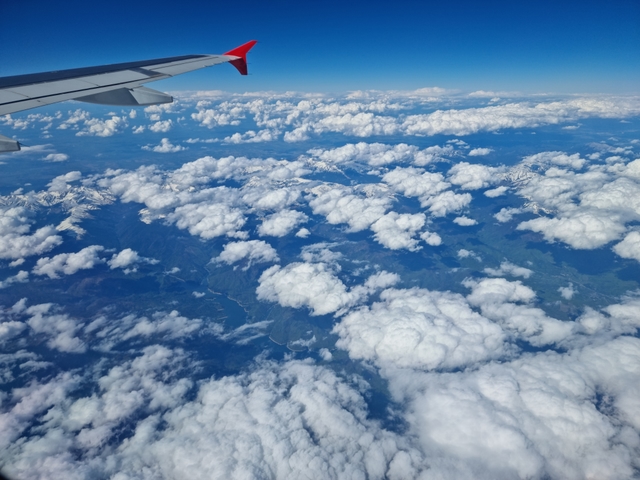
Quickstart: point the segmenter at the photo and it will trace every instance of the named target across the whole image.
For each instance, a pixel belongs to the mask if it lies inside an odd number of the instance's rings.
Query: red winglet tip
[[[247,53],[257,42],[256,40],[252,40],[248,42],[229,51],[223,54],[225,55],[236,56],[240,57],[245,58]]]
[[[231,64],[238,70],[241,75],[248,75],[248,70],[246,60],[246,55],[248,52],[257,42],[256,39],[248,42],[223,54],[226,55],[240,57],[240,58],[230,61]]]

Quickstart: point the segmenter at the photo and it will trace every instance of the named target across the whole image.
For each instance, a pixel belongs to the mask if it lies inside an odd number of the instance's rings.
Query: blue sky
[[[0,76],[192,53],[221,53],[252,38],[260,41],[250,57],[251,78],[241,78],[227,65],[162,82],[162,89],[284,90],[337,92],[360,89],[410,89],[433,86],[466,91],[481,89],[538,92],[579,93],[587,92],[620,93],[637,92],[640,81],[640,3],[636,0],[592,1],[578,2],[562,0],[550,2],[477,1],[323,2],[204,2],[189,0],[178,2],[129,2],[115,0],[105,4],[71,0],[63,2],[25,0],[3,4],[0,19],[0,41],[4,47]]]

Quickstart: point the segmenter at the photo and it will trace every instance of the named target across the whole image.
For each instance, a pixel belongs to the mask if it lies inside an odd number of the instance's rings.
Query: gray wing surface
[[[160,80],[191,71],[227,62],[235,66],[241,74],[247,75],[246,54],[257,41],[251,41],[222,55],[189,55],[142,61],[56,71],[7,77],[0,78],[0,116],[68,100],[76,100],[99,104],[129,106],[145,106],[172,102],[173,98],[165,93],[141,86],[146,83]],[[16,151],[21,148],[17,141],[0,135],[0,152]]]

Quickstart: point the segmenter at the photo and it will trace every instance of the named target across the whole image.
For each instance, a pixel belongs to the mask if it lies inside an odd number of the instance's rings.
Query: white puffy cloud
[[[511,282],[501,278],[493,278],[476,281],[467,278],[463,284],[473,291],[466,298],[472,306],[479,307],[483,316],[500,324],[502,328],[523,339],[535,346],[558,344],[572,335],[575,330],[575,324],[571,322],[564,322],[547,316],[541,309],[528,305],[535,297],[535,292],[519,281]]]
[[[251,370],[238,375],[208,380],[199,385],[195,399],[186,402],[186,397],[193,384],[178,373],[187,365],[183,352],[158,346],[144,348],[142,355],[110,369],[98,378],[91,394],[78,395],[81,376],[63,375],[19,392],[7,415],[10,425],[2,456],[8,474],[19,478],[55,474],[75,478],[87,472],[104,477],[135,476],[148,472],[168,478],[180,474],[196,478],[205,473],[222,478],[276,477],[281,478],[387,478],[394,480],[416,476],[427,467],[420,453],[403,437],[382,428],[378,422],[368,419],[366,403],[361,393],[330,370],[307,362],[291,361],[278,365],[273,362],[262,362]],[[46,428],[18,443],[12,442],[21,432],[39,420],[46,420]],[[124,440],[118,432],[132,420],[136,429]]]
[[[530,156],[524,157],[523,162],[527,163],[550,164],[554,164],[563,167],[569,167],[578,170],[585,166],[586,160],[582,158],[581,159],[579,154],[575,154],[569,155],[564,152],[556,151],[548,151],[546,152],[541,152]]]
[[[73,274],[81,270],[93,268],[96,264],[104,263],[104,260],[99,257],[98,253],[104,250],[103,246],[94,245],[85,248],[75,253],[64,253],[49,257],[39,258],[32,272],[37,275],[46,275],[52,279],[60,277],[60,274],[69,275]]]
[[[435,173],[425,172],[421,169],[410,167],[408,168],[397,168],[385,174],[382,179],[386,183],[394,190],[408,197],[418,197],[422,207],[428,207],[432,215],[437,217],[444,216],[453,211],[457,211],[465,207],[470,203],[472,198],[470,194],[457,194],[450,190],[446,190],[452,185],[445,181],[443,176],[439,173]]]
[[[310,234],[311,232],[306,228],[301,228],[295,235],[296,237],[303,238],[307,238]]]
[[[57,233],[56,229],[51,226],[47,226],[37,229],[33,234],[29,235],[30,226],[29,215],[28,211],[22,207],[15,207],[11,208],[0,208],[0,259],[18,259],[34,255],[38,255],[49,251],[62,243],[62,238]]]
[[[404,249],[415,251],[421,248],[418,244],[418,240],[414,238],[417,232],[424,226],[426,218],[424,214],[420,213],[416,214],[399,214],[395,212],[389,212],[380,218],[371,225],[371,230],[375,232],[374,239],[391,250]]]
[[[458,249],[457,254],[458,258],[463,259],[468,258],[472,258],[478,261],[481,261],[481,257],[478,256],[475,252],[465,249]]]
[[[263,185],[258,187],[248,188],[246,186],[242,189],[244,193],[242,199],[253,208],[260,210],[273,210],[278,211],[282,210],[298,201],[300,197],[300,191],[294,187],[272,188],[268,188],[272,185]]]
[[[230,265],[244,259],[248,259],[248,263],[244,270],[247,270],[253,263],[276,262],[279,260],[276,250],[267,243],[261,240],[250,240],[248,241],[230,242],[224,246],[223,252],[213,260],[217,262],[223,262]]]
[[[158,121],[148,127],[150,131],[157,133],[165,133],[172,129],[173,124],[173,120],[169,119],[170,120]]]
[[[577,249],[591,249],[600,247],[620,237],[626,228],[614,219],[586,211],[577,213],[570,217],[558,218],[541,217],[520,223],[517,227],[518,230],[529,230],[541,233],[547,241],[552,242],[559,240]]]
[[[223,142],[233,144],[252,143],[256,143],[273,141],[277,139],[279,135],[278,131],[268,129],[264,129],[257,132],[250,130],[244,133],[236,133],[230,136],[224,138]]]
[[[613,251],[620,256],[624,258],[634,259],[640,262],[640,232],[636,231],[633,231],[628,233],[622,241],[613,247]]]
[[[477,148],[470,150],[468,153],[469,156],[484,156],[490,154],[493,150],[489,148]]]
[[[367,292],[361,288],[348,289],[340,279],[336,276],[328,265],[323,263],[302,263],[298,262],[290,264],[283,268],[277,265],[269,268],[261,275],[256,293],[259,300],[265,300],[278,303],[283,306],[296,308],[309,307],[312,315],[323,315],[336,312],[353,305],[364,299]]]
[[[142,259],[137,252],[127,247],[118,253],[113,255],[111,259],[107,262],[111,269],[128,267],[132,264],[136,263]]]
[[[20,301],[13,308],[19,313],[23,313],[30,318],[24,320],[24,323],[29,327],[29,332],[38,336],[42,336],[47,339],[47,346],[51,349],[71,353],[82,353],[86,351],[87,347],[85,343],[79,336],[80,331],[84,324],[80,321],[65,314],[56,313],[54,305],[50,303],[37,305],[26,307],[26,301]]]
[[[349,225],[349,231],[355,232],[363,230],[367,228],[386,213],[391,204],[391,198],[387,197],[362,197],[354,195],[351,189],[344,187],[337,187],[320,191],[316,197],[311,199],[309,202],[314,214],[324,215],[330,224],[340,224],[345,223]]]
[[[0,289],[6,288],[16,283],[25,283],[28,281],[29,273],[28,271],[21,270],[15,275],[7,277],[5,280],[0,281]]]
[[[449,188],[450,184],[446,182],[441,174],[426,172],[420,169],[411,167],[407,168],[397,168],[385,174],[382,178],[383,182],[387,183],[393,190],[399,192],[408,197],[418,197],[423,204],[434,196]]]
[[[629,337],[623,337],[613,341],[564,354],[549,352],[503,363],[490,363],[479,368],[450,373],[389,374],[390,388],[397,398],[409,402],[407,417],[411,419],[410,433],[418,438],[425,455],[430,461],[432,475],[443,478],[632,478],[637,467],[639,405],[637,401],[640,352],[640,340]]]
[[[515,208],[503,207],[498,213],[494,214],[494,218],[501,223],[505,223],[511,221],[514,215],[520,214],[524,212],[524,210],[520,208]]]
[[[308,153],[322,161],[332,164],[341,164],[353,162],[365,163],[371,166],[381,166],[394,163],[406,162],[415,157],[418,151],[417,147],[408,145],[403,143],[395,145],[389,145],[378,143],[370,143],[360,142],[356,144],[347,144],[341,147],[330,149],[311,149]]]
[[[70,189],[68,183],[76,181],[82,178],[82,175],[80,171],[73,171],[66,174],[55,177],[48,185],[50,192],[64,192]]]
[[[436,233],[434,232],[430,232],[426,231],[428,232],[423,232],[420,236],[427,244],[433,246],[437,246],[441,245],[442,241],[441,237]]]
[[[219,126],[234,125],[240,125],[240,118],[244,118],[244,110],[238,106],[232,106],[228,103],[224,103],[218,107],[220,108],[212,109],[206,109],[204,104],[199,104],[197,113],[190,114],[192,119],[200,123],[200,125],[211,129]]]
[[[68,111],[69,117],[60,124],[57,128],[63,130],[71,128],[78,130],[78,123],[84,122],[90,119],[90,115],[89,112],[79,109],[74,110],[76,111]]]
[[[543,212],[545,216],[520,223],[517,228],[541,233],[548,242],[561,241],[574,248],[583,249],[591,249],[598,248],[621,237],[627,229],[626,223],[640,220],[640,182],[633,176],[633,161],[626,165],[624,160],[606,164],[591,165],[585,172],[576,172],[558,167],[557,164],[580,167],[586,162],[575,155],[568,155],[562,152],[544,152],[527,158],[508,174],[517,184],[517,193],[528,200],[527,208],[535,213]]]
[[[288,234],[299,225],[307,221],[308,219],[307,215],[301,212],[293,210],[282,210],[265,218],[262,223],[258,228],[258,233],[262,236],[270,236],[281,237]]]
[[[571,100],[540,103],[534,105],[523,102],[477,108],[438,110],[432,113],[411,115],[406,116],[399,127],[402,132],[408,135],[421,135],[430,136],[439,134],[460,135],[467,135],[483,131],[496,131],[508,128],[530,128],[544,125],[576,120],[580,118],[597,117],[612,118],[636,115],[640,109],[640,105],[635,101],[630,102],[622,99],[577,98]]]
[[[125,116],[121,117],[113,115],[110,119],[104,120],[100,120],[95,118],[91,118],[84,120],[84,128],[75,134],[78,136],[91,136],[108,137],[121,132],[128,126],[127,119]]]
[[[230,207],[224,204],[220,204],[216,203],[212,204],[202,203],[204,204],[187,204],[176,208],[172,213],[167,216],[167,221],[175,224],[179,229],[187,229],[193,235],[197,235],[204,239],[209,239],[225,235],[231,237],[245,238],[247,234],[240,231],[246,220],[241,210]]]
[[[509,189],[508,187],[504,186],[500,186],[494,189],[486,190],[484,193],[484,195],[490,198],[495,198],[504,195]]]
[[[503,169],[495,167],[491,167],[480,164],[470,164],[466,162],[461,162],[454,165],[448,172],[448,181],[453,184],[458,185],[465,190],[476,190],[481,188],[485,188],[500,180],[499,174]]]
[[[455,223],[461,226],[472,226],[477,224],[478,223],[475,219],[469,218],[465,216],[460,216],[462,217],[457,217],[452,221]]]
[[[115,319],[99,317],[85,327],[84,331],[88,333],[95,332],[96,336],[104,339],[99,343],[97,348],[101,350],[109,350],[115,344],[133,339],[148,339],[153,338],[157,340],[163,339],[170,340],[189,336],[202,330],[204,324],[203,320],[198,318],[192,319],[180,315],[178,311],[174,310],[170,312],[159,311],[154,313],[149,317],[145,316],[141,317],[131,314]],[[219,333],[223,329],[216,324],[207,327],[215,333]]]
[[[469,193],[457,194],[450,190],[448,190],[429,198],[421,202],[423,206],[428,208],[433,217],[443,217],[450,213],[459,211],[469,205],[473,197]]]
[[[121,268],[124,269],[126,274],[132,271],[136,271],[135,265],[141,262],[152,264],[158,264],[158,260],[141,256],[135,251],[129,248],[126,248],[114,255],[107,263],[111,269]]]
[[[418,289],[402,290],[391,289],[381,292],[381,301],[369,307],[363,307],[348,314],[334,327],[333,332],[340,336],[337,346],[348,351],[351,358],[374,361],[381,367],[408,367],[421,370],[446,369],[459,368],[505,355],[505,336],[500,327],[472,310],[462,295]]]
[[[576,290],[571,282],[569,285],[565,287],[560,287],[559,286],[558,291],[563,298],[570,301],[576,292]]]
[[[69,159],[69,155],[62,153],[50,153],[43,158],[43,160],[51,162],[63,162]]]
[[[499,277],[507,275],[518,276],[528,279],[533,272],[532,270],[522,267],[516,265],[512,263],[504,260],[501,264],[499,269],[495,269],[487,267],[483,272],[491,276],[495,276]]]
[[[143,149],[159,153],[172,153],[185,150],[188,148],[180,145],[174,145],[170,142],[168,138],[162,138],[159,145],[153,146],[148,145],[142,147]]]

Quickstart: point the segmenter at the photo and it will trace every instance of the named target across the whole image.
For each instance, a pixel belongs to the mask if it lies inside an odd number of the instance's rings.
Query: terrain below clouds
[[[0,470],[17,478],[199,478],[204,472],[220,478],[454,478],[493,479],[636,478],[640,471],[640,339],[640,130],[638,98],[613,96],[523,97],[451,94],[439,88],[409,92],[354,92],[347,96],[256,93],[223,96],[219,91],[178,95],[175,103],[138,110],[48,107],[37,113],[0,117],[0,124],[31,147],[0,157],[0,386]]]

